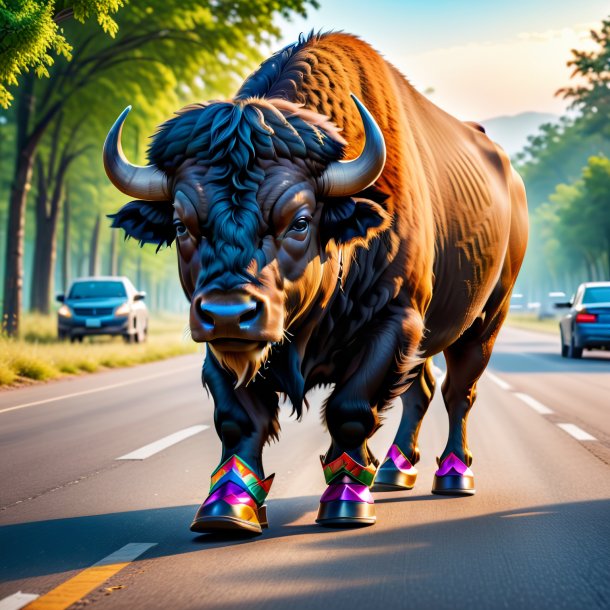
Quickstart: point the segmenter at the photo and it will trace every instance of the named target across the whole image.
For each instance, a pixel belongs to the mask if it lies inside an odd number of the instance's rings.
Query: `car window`
[[[585,304],[606,303],[610,303],[610,286],[606,287],[602,286],[603,287],[591,287],[586,289],[583,299],[583,303]]]
[[[114,297],[127,297],[125,288],[122,282],[112,281],[92,281],[90,282],[80,282],[73,284],[68,298],[72,299],[101,298]]]

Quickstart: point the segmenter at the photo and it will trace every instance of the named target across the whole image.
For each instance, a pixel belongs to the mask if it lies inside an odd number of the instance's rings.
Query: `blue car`
[[[569,312],[560,320],[561,348],[561,356],[568,358],[581,358],[584,349],[610,349],[610,282],[591,282],[581,284],[572,300],[568,303],[559,303],[555,306],[569,308]]]
[[[147,308],[143,301],[147,293],[137,291],[129,279],[125,277],[87,277],[78,279],[73,282],[67,295],[58,295],[57,300],[62,303],[58,311],[58,336],[60,340],[82,341],[84,336],[99,335],[120,335],[128,342],[144,342],[147,336],[149,316]]]

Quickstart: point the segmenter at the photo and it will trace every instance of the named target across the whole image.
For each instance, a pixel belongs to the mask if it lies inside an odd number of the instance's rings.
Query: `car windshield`
[[[595,287],[587,288],[583,297],[583,304],[610,303],[610,286],[604,286],[602,287]]]
[[[71,289],[69,296],[70,299],[107,298],[108,297],[126,297],[126,291],[122,282],[116,281],[93,281],[89,282],[79,282],[74,284]]]

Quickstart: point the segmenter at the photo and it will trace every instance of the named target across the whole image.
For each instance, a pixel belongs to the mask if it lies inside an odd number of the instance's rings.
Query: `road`
[[[505,327],[500,335],[488,374],[483,377],[468,427],[478,494],[465,499],[430,495],[436,457],[444,446],[447,424],[440,395],[435,396],[419,437],[422,456],[416,488],[409,492],[376,494],[377,525],[357,530],[322,529],[313,523],[324,484],[318,457],[329,441],[319,421],[320,391],[312,395],[312,407],[302,422],[291,421],[288,408],[282,411],[282,438],[266,450],[266,471],[278,473],[268,500],[270,529],[254,540],[235,540],[193,535],[188,529],[192,516],[206,494],[210,474],[218,460],[219,442],[213,429],[212,404],[199,385],[200,356],[186,356],[163,362],[0,393],[0,610],[15,609],[39,595],[29,608],[159,609],[234,608],[346,609],[395,608],[610,608],[610,354],[586,354],[582,361],[560,359],[557,337]],[[380,457],[391,442],[400,411],[394,408],[371,444]],[[144,459],[116,459],[185,429],[190,436],[163,449],[155,444]]]

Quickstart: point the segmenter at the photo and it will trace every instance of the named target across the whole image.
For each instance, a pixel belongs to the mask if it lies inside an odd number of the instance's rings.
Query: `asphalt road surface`
[[[194,513],[206,494],[210,473],[217,464],[220,444],[213,429],[211,402],[199,385],[200,356],[188,356],[153,364],[0,393],[0,609],[34,608],[153,609],[212,608],[364,609],[387,608],[610,608],[610,353],[586,353],[581,362],[561,359],[556,336],[506,328],[501,334],[489,371],[479,383],[479,398],[470,418],[469,432],[477,494],[466,498],[433,497],[430,492],[436,459],[445,445],[447,422],[439,392],[421,429],[419,479],[412,492],[376,494],[377,525],[356,530],[322,529],[313,522],[324,483],[318,456],[327,449],[328,438],[319,420],[320,391],[312,396],[312,408],[299,424],[282,411],[282,440],[266,449],[266,471],[277,475],[268,500],[270,528],[258,539],[236,540],[194,535],[187,529]],[[381,458],[393,438],[401,407],[394,409],[372,443],[373,451]]]

